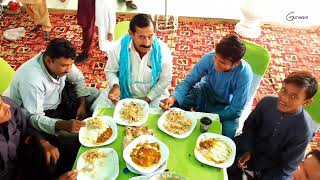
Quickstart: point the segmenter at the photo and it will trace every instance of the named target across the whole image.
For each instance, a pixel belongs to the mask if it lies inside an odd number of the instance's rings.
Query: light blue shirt
[[[21,107],[25,110],[28,117],[30,117],[31,124],[37,129],[45,132],[49,134],[55,134],[55,124],[59,119],[52,118],[45,116],[44,111],[57,108],[61,101],[61,97],[62,91],[65,85],[66,80],[71,83],[75,85],[76,92],[78,97],[88,96],[90,94],[86,86],[84,77],[81,71],[73,64],[71,70],[68,74],[57,79],[53,78],[48,72],[44,64],[43,59],[43,55],[40,53],[22,65],[17,71],[10,87],[10,97]]]
[[[181,105],[184,101],[186,95],[191,89],[194,85],[200,81],[206,85],[213,93],[219,97],[219,100],[228,105],[223,111],[217,112],[221,121],[234,119],[240,116],[243,108],[248,98],[252,81],[253,75],[250,65],[246,61],[242,60],[240,64],[230,71],[226,72],[218,72],[215,70],[214,57],[214,52],[209,52],[202,57],[182,83],[179,84],[173,94],[176,98],[178,103]]]

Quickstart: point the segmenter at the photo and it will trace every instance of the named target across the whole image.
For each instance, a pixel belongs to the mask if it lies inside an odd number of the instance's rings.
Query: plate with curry
[[[196,158],[201,162],[208,165],[220,168],[226,168],[232,165],[234,161],[236,152],[236,147],[234,141],[229,138],[225,136],[213,133],[202,133],[198,138],[195,146],[194,153]]]
[[[98,117],[93,117],[83,120],[86,124],[87,125],[81,128],[80,127],[79,136],[79,140],[81,144],[87,147],[94,147],[103,146],[112,143],[117,137],[117,126],[116,124],[111,117],[105,116],[96,116]]]
[[[169,156],[169,148],[165,144],[155,137],[153,136],[147,135],[143,135],[141,136],[140,136],[134,140],[124,149],[123,153],[123,157],[126,162],[136,170],[142,174],[148,174],[153,172],[166,162]]]
[[[164,172],[166,170],[167,166],[167,161],[165,161],[160,167],[153,172],[146,174],[144,174],[140,172],[135,169],[130,165],[127,163],[126,164],[127,168],[132,172],[136,174],[139,174],[147,176],[151,176],[155,174]]]

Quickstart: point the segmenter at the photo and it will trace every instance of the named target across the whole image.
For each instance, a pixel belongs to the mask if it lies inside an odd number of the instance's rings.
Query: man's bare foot
[[[37,25],[30,31],[32,32],[36,32],[40,30],[42,26],[41,25]]]

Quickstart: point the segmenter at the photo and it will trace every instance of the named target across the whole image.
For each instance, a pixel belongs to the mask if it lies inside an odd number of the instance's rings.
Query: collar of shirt
[[[45,66],[44,61],[43,52],[38,58],[38,60],[37,60],[40,65],[41,68],[45,74],[48,79],[57,84],[60,84],[59,77],[57,79],[55,78],[51,75],[50,74]]]
[[[286,117],[293,117],[298,115],[302,112],[303,108],[301,107],[300,107],[297,112],[293,113],[288,113],[280,112],[281,116]]]
[[[131,39],[129,47],[129,51],[131,51],[132,50],[136,55],[139,59],[140,60],[141,60],[146,57],[150,57],[150,53],[152,49],[152,46],[150,49],[145,55],[141,58],[139,54],[136,50],[133,43],[133,39],[132,41]],[[149,63],[149,59],[151,58],[148,58],[148,65]]]

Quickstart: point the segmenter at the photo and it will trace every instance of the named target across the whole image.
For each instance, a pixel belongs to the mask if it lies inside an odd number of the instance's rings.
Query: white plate
[[[92,142],[96,140],[92,138],[94,137],[96,138],[98,134],[98,132],[93,130],[89,130],[85,127],[81,127],[79,131],[79,140],[81,144],[87,147],[94,147],[103,146],[112,143],[117,137],[117,126],[116,124],[111,117],[105,116],[99,116],[95,117],[91,117],[84,120],[82,121],[86,122],[91,119],[96,118],[102,119],[105,123],[107,125],[112,128],[112,134],[110,138],[106,141],[102,143],[97,144]]]
[[[188,112],[178,108],[170,108],[170,109],[164,112],[158,120],[158,125],[159,129],[168,134],[176,138],[185,138],[189,136],[193,131],[196,126],[197,122],[197,120],[195,116],[193,116],[191,112]],[[164,122],[165,124],[167,114],[171,111],[181,111],[183,116],[186,118],[191,120],[192,122],[191,129],[188,131],[182,134],[176,134],[169,131],[164,127]]]
[[[129,179],[130,180],[147,180],[150,178],[147,176],[136,176]]]
[[[236,151],[236,147],[234,141],[229,138],[225,136],[213,133],[204,133],[200,135],[197,140],[194,151],[195,157],[201,162],[208,165],[220,168],[225,168],[229,167],[233,164],[235,157]],[[232,150],[231,154],[227,160],[224,163],[218,164],[212,161],[207,160],[202,154],[202,153],[197,150],[197,148],[202,139],[206,139],[204,138],[217,138],[221,139],[230,146]]]
[[[139,174],[147,176],[151,176],[155,174],[164,172],[166,169],[167,165],[167,161],[165,161],[160,167],[153,172],[152,172],[148,174],[144,174],[140,172],[135,169],[129,164],[126,162],[126,165],[128,169],[132,172],[136,174]]]
[[[169,150],[167,146],[158,139],[153,136],[147,135],[142,135],[135,139],[125,148],[123,152],[123,156],[124,160],[136,170],[141,173],[144,174],[148,174],[153,172],[159,168],[167,160],[169,156]],[[130,155],[133,149],[140,143],[144,143],[145,142],[155,142],[159,143],[160,147],[161,158],[160,159],[158,163],[150,167],[142,167],[134,163],[131,158]]]
[[[77,172],[78,170],[77,180],[104,180],[106,179],[111,180],[115,180],[117,177],[119,173],[119,161],[118,156],[115,150],[110,148],[98,148],[94,149],[91,149],[85,152],[78,158],[77,165]],[[85,167],[89,167],[92,166],[92,165],[85,161],[83,158],[85,154],[93,150],[97,150],[101,152],[103,152],[107,154],[107,156],[98,160],[93,163],[93,170],[92,172],[86,172],[83,170]]]
[[[114,111],[113,118],[116,122],[118,124],[128,126],[140,126],[144,124],[147,120],[149,111],[149,105],[146,101],[138,99],[132,99],[128,98],[126,99],[120,100],[117,104]],[[130,103],[128,102],[133,102],[138,104],[142,106],[144,111],[144,115],[143,119],[137,122],[131,123],[129,123],[121,118],[120,113],[121,109],[123,108],[123,104],[126,103]]]

